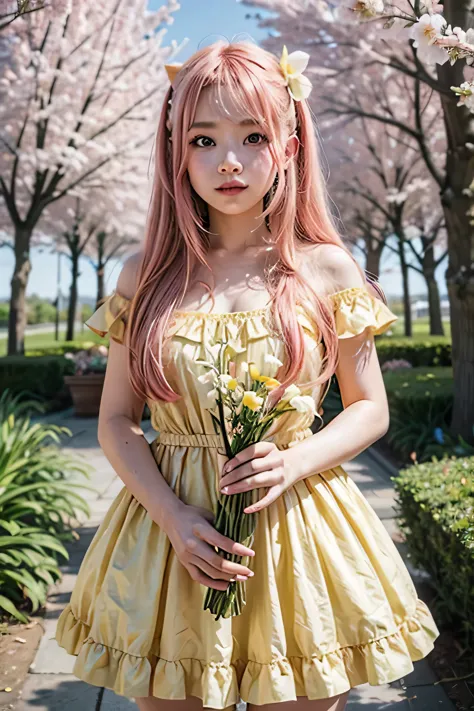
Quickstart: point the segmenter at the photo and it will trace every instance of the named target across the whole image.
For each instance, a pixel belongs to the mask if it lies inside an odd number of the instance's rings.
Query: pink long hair
[[[195,266],[200,262],[207,267],[206,255],[209,245],[205,207],[191,186],[187,171],[188,130],[193,121],[201,90],[209,85],[226,86],[235,106],[246,106],[246,112],[264,128],[279,177],[277,189],[263,214],[271,230],[271,240],[278,250],[278,261],[265,276],[274,323],[285,345],[287,359],[276,375],[282,384],[279,393],[296,380],[304,362],[305,350],[302,327],[297,320],[296,303],[304,301],[308,317],[324,344],[325,353],[322,372],[312,385],[328,381],[335,370],[338,351],[333,314],[326,298],[316,292],[297,266],[297,250],[299,245],[333,244],[346,249],[329,213],[327,193],[318,155],[318,146],[309,106],[305,100],[297,102],[290,97],[278,60],[274,55],[250,42],[227,43],[219,41],[198,51],[183,64],[165,97],[156,134],[154,182],[147,219],[146,234],[136,293],[132,301],[129,321],[130,371],[131,382],[136,392],[151,399],[172,402],[182,398],[170,386],[163,372],[163,356],[167,332],[175,310],[179,309]],[[288,136],[295,133],[300,143],[297,157],[284,169],[285,139],[283,128],[287,128]],[[171,124],[168,119],[168,102],[172,98]]]

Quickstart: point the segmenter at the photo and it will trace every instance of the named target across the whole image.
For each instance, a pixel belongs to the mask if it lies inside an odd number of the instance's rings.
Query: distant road
[[[55,331],[55,323],[41,323],[43,324],[28,325],[25,331],[25,335],[29,335],[50,333]],[[8,337],[8,329],[4,328],[0,328],[0,339]],[[62,333],[66,330],[66,326],[64,323],[60,323],[59,332]],[[76,331],[81,328],[81,322],[76,322]]]

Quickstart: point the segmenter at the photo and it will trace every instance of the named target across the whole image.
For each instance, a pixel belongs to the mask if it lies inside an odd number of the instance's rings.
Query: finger
[[[228,486],[243,479],[253,475],[259,474],[264,472],[269,473],[281,466],[281,456],[272,453],[262,458],[254,459],[244,463],[225,475],[223,475],[219,481],[219,485],[222,490],[222,486]]]
[[[192,555],[205,562],[213,568],[215,573],[225,573],[229,575],[229,577],[236,574],[243,575],[252,575],[252,571],[246,566],[234,561],[227,560],[217,553],[212,547],[207,545],[200,540],[192,553]]]
[[[198,567],[211,578],[216,579],[225,580],[229,582],[234,579],[245,581],[251,576],[238,572],[232,573],[226,570],[220,569],[209,564],[207,560],[193,556],[191,562]]]
[[[212,545],[225,551],[242,557],[245,556],[249,556],[253,557],[255,553],[252,549],[223,535],[211,526],[210,526],[201,533],[201,538]]]
[[[188,565],[188,572],[193,573],[195,581],[205,586],[224,591],[228,589],[228,582],[221,580],[215,580],[207,576],[196,566],[190,563]]]
[[[221,487],[221,492],[225,495],[237,494],[255,489],[277,485],[279,478],[271,471],[266,471],[261,474],[247,477],[232,484],[227,486]]]
[[[255,513],[267,507],[276,500],[280,497],[282,492],[280,487],[275,486],[275,487],[270,488],[266,495],[260,500],[256,503],[244,509],[244,514]]]
[[[273,449],[277,448],[275,444],[270,442],[262,441],[253,444],[247,447],[237,454],[231,459],[227,461],[223,467],[222,472],[224,475],[230,471],[253,458],[267,456]]]

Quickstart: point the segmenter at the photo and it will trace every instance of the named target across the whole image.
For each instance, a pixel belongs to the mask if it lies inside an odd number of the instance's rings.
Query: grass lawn
[[[398,397],[406,395],[423,398],[423,396],[429,397],[437,393],[441,393],[447,397],[452,396],[453,386],[453,377],[452,368],[448,367],[417,367],[419,368],[404,369],[393,372],[384,372],[383,377],[389,400],[392,394]]]
[[[428,340],[432,337],[429,334],[429,318],[421,318],[413,321],[413,336],[414,340]],[[399,337],[404,335],[404,320],[402,316],[400,316],[398,321],[391,326],[390,330],[394,336]],[[451,329],[449,320],[444,321],[445,336],[450,337],[451,335]]]
[[[42,333],[27,335],[25,338],[25,346],[26,352],[31,349],[53,347],[65,343],[64,334],[60,334],[60,340],[56,342],[54,331],[46,333]],[[80,342],[99,343],[106,344],[106,339],[101,338],[87,328],[82,333],[76,332],[74,343]],[[7,338],[0,338],[0,357],[7,354]]]

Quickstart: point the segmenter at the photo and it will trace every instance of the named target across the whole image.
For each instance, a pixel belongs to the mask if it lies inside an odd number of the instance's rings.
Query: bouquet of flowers
[[[316,413],[314,399],[309,396],[302,396],[299,388],[294,384],[289,386],[280,397],[275,391],[282,385],[273,375],[261,374],[253,362],[240,363],[245,380],[239,380],[235,377],[236,365],[231,359],[245,350],[230,340],[220,340],[210,347],[211,359],[195,361],[209,370],[198,378],[198,388],[203,407],[209,410],[217,433],[221,435],[226,459],[230,459],[249,446],[262,440],[275,420],[287,412],[295,411]],[[243,513],[246,509],[259,500],[258,489],[245,492],[219,496],[214,528],[222,534],[249,547],[253,544],[257,513]],[[209,609],[216,619],[239,615],[245,602],[245,582],[233,581],[225,591],[208,588],[203,610]],[[267,354],[264,362],[274,374],[282,364],[278,358]],[[236,563],[240,556],[219,549],[218,554]]]

